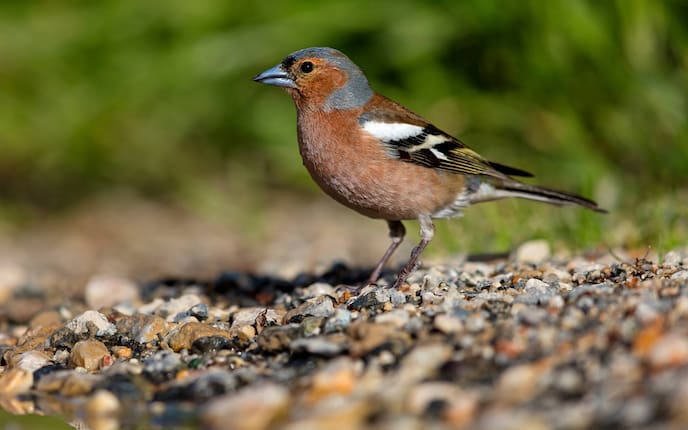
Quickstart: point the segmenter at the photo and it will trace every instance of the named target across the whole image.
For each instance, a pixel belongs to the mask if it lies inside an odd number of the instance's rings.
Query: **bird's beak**
[[[294,81],[282,68],[281,64],[280,64],[263,72],[257,75],[253,79],[254,81],[269,85],[288,88],[296,88],[296,85]]]

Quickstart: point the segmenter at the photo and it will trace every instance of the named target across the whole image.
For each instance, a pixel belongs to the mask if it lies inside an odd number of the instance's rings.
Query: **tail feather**
[[[497,185],[497,188],[508,192],[515,193],[514,197],[519,197],[527,199],[542,201],[548,203],[558,205],[578,205],[597,212],[604,213],[608,212],[604,209],[599,207],[595,201],[575,194],[538,186],[530,185],[515,181],[510,181]]]
[[[601,213],[608,213],[605,209],[599,207],[594,201],[575,194],[527,184],[513,180],[505,180],[501,181],[496,181],[489,184],[483,182],[478,193],[471,197],[471,201],[476,203],[478,202],[511,197],[520,198],[538,201],[556,205],[577,205]]]

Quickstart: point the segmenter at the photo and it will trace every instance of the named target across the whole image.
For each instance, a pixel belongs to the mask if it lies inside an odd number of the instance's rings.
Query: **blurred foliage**
[[[573,222],[573,237],[592,230],[580,243],[596,243],[604,227],[623,218],[639,223],[683,217],[681,203],[657,205],[653,201],[674,202],[688,180],[688,4],[677,0],[557,1],[342,1],[242,2],[221,0],[189,1],[102,0],[98,1],[0,2],[0,196],[7,207],[60,208],[112,187],[128,187],[150,196],[183,195],[202,202],[207,181],[225,181],[256,194],[280,187],[314,189],[300,162],[296,148],[294,109],[284,92],[254,84],[249,79],[293,51],[308,46],[332,46],[341,49],[365,70],[374,88],[418,112],[492,159],[535,172],[540,183],[591,195],[621,215],[607,222],[589,214],[564,215],[564,221]],[[484,209],[483,215],[505,210],[524,221],[537,211],[518,204],[501,204],[495,209]],[[655,240],[664,233],[660,230],[637,233],[633,240]],[[649,217],[657,207],[666,207],[669,212]]]

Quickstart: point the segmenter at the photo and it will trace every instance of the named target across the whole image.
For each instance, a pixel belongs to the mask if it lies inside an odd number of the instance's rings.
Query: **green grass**
[[[1,2],[0,9],[0,210],[11,223],[69,206],[113,188],[128,188],[151,198],[180,199],[205,207],[224,203],[210,203],[207,191],[219,177],[243,195],[238,201],[269,199],[274,192],[313,190],[295,149],[294,107],[283,92],[251,83],[251,76],[278,62],[287,53],[306,46],[327,45],[342,49],[365,70],[375,88],[422,114],[491,159],[535,172],[539,183],[596,197],[614,213],[606,217],[521,203],[504,203],[471,210],[456,235],[469,238],[475,227],[491,246],[500,247],[534,236],[558,238],[582,247],[602,243],[674,245],[686,243],[685,212],[677,196],[685,196],[688,171],[688,8],[683,2],[646,0],[612,1],[383,1],[281,2],[268,0],[253,4],[220,0],[152,2],[105,0],[97,2]]]

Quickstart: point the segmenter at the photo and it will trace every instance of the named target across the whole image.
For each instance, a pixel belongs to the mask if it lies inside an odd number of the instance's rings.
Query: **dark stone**
[[[191,352],[195,354],[202,354],[216,351],[226,349],[231,349],[233,346],[232,341],[226,337],[222,336],[215,335],[213,336],[207,336],[196,339],[193,343],[191,347]]]
[[[59,370],[62,370],[68,368],[62,364],[49,364],[38,369],[33,372],[33,380],[35,384],[44,376]]]
[[[374,310],[381,309],[386,302],[382,302],[379,300],[375,291],[371,291],[366,294],[361,296],[356,297],[348,306],[349,309],[353,310],[370,309]]]
[[[188,314],[196,318],[200,321],[204,321],[208,319],[209,315],[209,309],[207,304],[204,303],[200,303],[193,306],[189,309]]]
[[[163,350],[156,353],[152,356],[144,360],[143,375],[149,380],[154,383],[161,383],[173,379],[181,368],[182,364],[179,354],[169,351],[165,351]]]
[[[267,352],[278,352],[287,349],[290,343],[301,335],[300,325],[296,324],[288,324],[284,325],[265,328],[257,338],[257,343],[261,349]]]
[[[207,401],[215,397],[232,391],[237,388],[237,382],[233,375],[228,372],[219,370],[212,370],[204,373],[195,378],[192,382],[176,384],[169,388],[155,394],[154,400],[159,401],[193,401],[199,403]]]
[[[423,413],[424,416],[431,419],[438,420],[442,419],[443,415],[446,410],[448,406],[448,402],[443,399],[433,399],[427,404]]]

